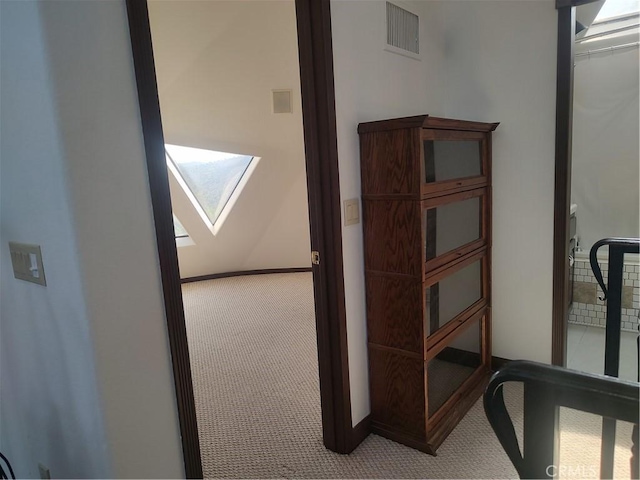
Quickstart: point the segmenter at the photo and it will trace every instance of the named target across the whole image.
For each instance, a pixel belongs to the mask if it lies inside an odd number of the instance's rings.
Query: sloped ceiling
[[[295,10],[293,1],[203,1],[149,2],[149,9],[165,143],[261,157],[257,165],[222,226],[214,235],[204,223],[178,184],[171,181],[173,210],[196,244],[178,248],[181,277],[188,277],[233,271],[310,266],[310,247]],[[293,93],[293,114],[272,114],[271,93],[272,89],[291,89]]]
[[[598,1],[588,4],[580,6],[576,8],[576,21],[586,27],[581,33],[577,35],[577,38],[584,36],[588,28],[593,22],[606,0],[598,0]]]

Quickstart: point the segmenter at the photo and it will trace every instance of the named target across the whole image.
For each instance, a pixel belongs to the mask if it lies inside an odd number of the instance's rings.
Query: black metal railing
[[[606,238],[595,243],[590,250],[590,262],[593,273],[602,290],[603,296],[599,298],[606,302],[606,322],[605,345],[604,374],[613,377],[619,377],[621,333],[621,322],[623,282],[624,254],[640,253],[640,239],[634,238]],[[603,418],[601,456],[601,478],[613,478],[616,425],[615,419]],[[606,286],[597,258],[598,250],[603,247],[608,247],[608,280]],[[640,371],[638,379],[640,382]]]
[[[487,416],[503,447],[522,478],[552,478],[555,474],[559,436],[558,412],[561,405],[603,416],[600,478],[613,478],[616,422],[622,420],[634,423],[631,468],[632,478],[638,478],[639,471],[638,462],[638,416],[640,389],[639,384],[619,380],[623,283],[624,255],[632,253],[640,253],[640,238],[606,238],[595,243],[590,252],[591,267],[603,293],[601,300],[606,301],[606,318],[604,376],[589,374],[528,362],[512,362],[495,374],[488,387],[484,397],[484,403]],[[510,381],[522,382],[524,386],[524,428],[523,453],[521,453],[512,423],[504,404],[502,385]],[[608,276],[606,285],[597,258],[598,249],[608,246]],[[637,363],[640,363],[640,337],[638,343]],[[637,378],[640,383],[640,371]]]
[[[640,253],[640,239],[632,238],[608,238],[596,242],[590,250],[590,263],[595,277],[603,292],[602,301],[606,300],[606,333],[604,374],[617,377],[619,373],[619,363],[621,328],[621,319],[623,280],[624,254]],[[608,283],[606,286],[597,258],[598,249],[609,246],[608,259]]]
[[[574,371],[559,367],[524,361],[512,361],[493,375],[484,395],[484,406],[487,417],[499,440],[521,478],[552,478],[558,474],[559,422],[559,407],[566,407],[610,418],[638,424],[640,384],[609,377]],[[505,405],[503,395],[503,385],[509,382],[521,382],[524,386],[524,424],[522,453],[519,445],[513,424]],[[636,427],[632,457],[632,471],[638,472],[638,431]],[[600,478],[611,478],[600,470]]]

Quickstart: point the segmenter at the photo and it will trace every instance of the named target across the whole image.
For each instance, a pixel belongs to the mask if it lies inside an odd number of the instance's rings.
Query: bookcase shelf
[[[491,134],[499,124],[438,118],[422,115],[359,124],[358,130],[360,137],[366,300],[372,432],[432,454],[480,396],[490,373],[491,351]]]

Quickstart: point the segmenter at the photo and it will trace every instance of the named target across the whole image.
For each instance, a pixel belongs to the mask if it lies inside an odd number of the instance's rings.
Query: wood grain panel
[[[361,189],[363,195],[372,194],[408,194],[419,195],[420,187],[419,169],[420,146],[416,140],[419,136],[419,129],[412,130],[397,130],[375,134],[364,134],[360,136],[361,164]]]
[[[368,341],[377,344],[410,351],[421,354],[423,350],[423,342],[422,307],[421,298],[422,284],[420,280],[416,280],[394,277],[393,278],[370,275],[366,279],[366,304]]]
[[[493,361],[491,353],[492,351],[492,341],[491,318],[491,307],[486,309],[485,317],[482,323],[482,357],[483,363],[487,369],[491,369],[493,365],[492,363]]]
[[[453,419],[457,418],[456,423],[461,420],[464,415],[457,417],[458,407],[463,399],[467,397],[471,391],[475,390],[477,383],[487,376],[490,370],[482,365],[475,370],[465,381],[449,398],[442,406],[432,417],[428,419],[428,426],[431,428],[438,423],[450,421]],[[479,393],[473,400],[474,402],[480,397]]]
[[[481,188],[474,187],[474,189],[456,193],[452,193],[434,198],[425,199],[421,202],[422,208],[434,208],[439,206],[466,200],[477,197],[480,197],[487,194],[487,187]]]
[[[434,117],[427,115],[414,116],[398,118],[362,123],[358,125],[358,133],[363,134],[363,133],[384,131],[399,129],[405,129],[418,127],[450,130],[488,132],[495,130],[500,123],[489,123],[463,120]]]
[[[417,360],[421,359],[421,355],[410,351],[404,350],[399,349],[382,345],[374,344],[376,343],[369,342],[367,346],[371,349],[380,350],[397,354],[404,357],[412,358]]]
[[[491,123],[479,122],[464,120],[451,119],[428,116],[423,123],[423,128],[444,129],[448,130],[467,131],[489,132],[495,130],[500,123]]]
[[[431,455],[436,456],[436,451],[427,442],[424,437],[421,438],[412,436],[384,424],[373,421],[371,423],[371,432],[380,436],[381,436]]]
[[[485,134],[480,132],[470,131],[439,130],[435,129],[423,129],[421,132],[421,140],[461,141],[480,141],[485,138]]]
[[[431,272],[426,272],[424,278],[425,286],[431,285],[478,260],[486,255],[487,247],[485,246],[477,250],[453,260],[450,264],[441,267]]]
[[[416,194],[367,194],[362,196],[362,200],[416,200]]]
[[[490,309],[491,181],[491,133],[499,124],[445,119],[422,115],[360,124],[363,222],[371,404],[371,431],[432,455],[480,395],[489,371],[491,346]],[[436,215],[435,207],[476,197],[481,198],[480,238],[436,257],[434,247],[435,229],[426,229],[427,219],[435,225]],[[426,335],[428,318],[436,319],[437,301],[443,301],[437,288],[441,280],[480,259],[482,263],[481,282],[481,298],[432,335]],[[433,143],[423,139],[475,141],[479,143],[482,165],[482,175],[438,182],[426,183],[433,175]],[[478,328],[481,351],[473,356],[473,366],[454,365],[460,372],[470,376],[454,385],[439,383],[436,377],[431,378],[426,360],[453,350],[451,342],[469,328]],[[428,421],[429,398],[437,410]],[[449,382],[449,372],[442,377]]]
[[[426,199],[434,197],[439,197],[478,188],[484,187],[488,185],[487,177],[483,176],[476,176],[474,177],[460,178],[430,183],[421,185],[421,191],[420,195],[422,199]]]
[[[447,264],[455,263],[456,260],[480,249],[486,247],[486,241],[481,238],[480,239],[465,245],[455,250],[451,251],[425,263],[425,274],[429,274]]]
[[[415,437],[422,438],[426,436],[425,400],[423,362],[421,358],[412,358],[388,351],[369,348],[369,355],[370,371],[375,374],[370,375],[371,415],[372,420],[392,427],[396,430]]]
[[[480,299],[430,336],[427,337],[425,347],[425,361],[434,357],[460,334],[468,328],[468,326],[479,320],[484,316],[487,309],[487,303],[485,299]]]
[[[369,201],[363,200],[363,224],[364,234],[365,268],[369,270],[407,274],[420,278],[422,274],[422,257],[421,216],[420,204],[416,201]]]
[[[429,423],[428,438],[428,444],[433,451],[436,451],[439,447],[480,397],[487,385],[490,377],[490,371],[483,369],[479,369],[468,381],[466,385],[461,389],[459,397],[456,398],[456,402],[452,404],[446,415],[434,419]],[[446,405],[441,408],[444,411]]]
[[[368,122],[362,123],[358,125],[358,133],[361,134],[375,132],[387,131],[401,129],[421,128],[428,117],[428,115],[420,115],[418,116],[414,116]]]
[[[424,452],[435,456],[438,448],[480,397],[486,386],[490,377],[490,372],[479,371],[475,374],[470,386],[465,395],[461,398],[460,402],[451,413],[451,416],[444,418],[439,422],[430,422],[426,440],[414,437],[384,424],[374,421],[371,422],[371,432]],[[495,359],[498,362],[505,359]]]

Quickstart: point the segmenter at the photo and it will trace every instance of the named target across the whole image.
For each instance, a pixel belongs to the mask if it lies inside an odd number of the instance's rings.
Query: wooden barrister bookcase
[[[432,454],[480,396],[490,373],[491,351],[490,303],[491,197],[491,133],[499,124],[453,120],[422,115],[360,124],[358,130],[360,137],[362,198],[365,263],[366,299],[372,432]]]

